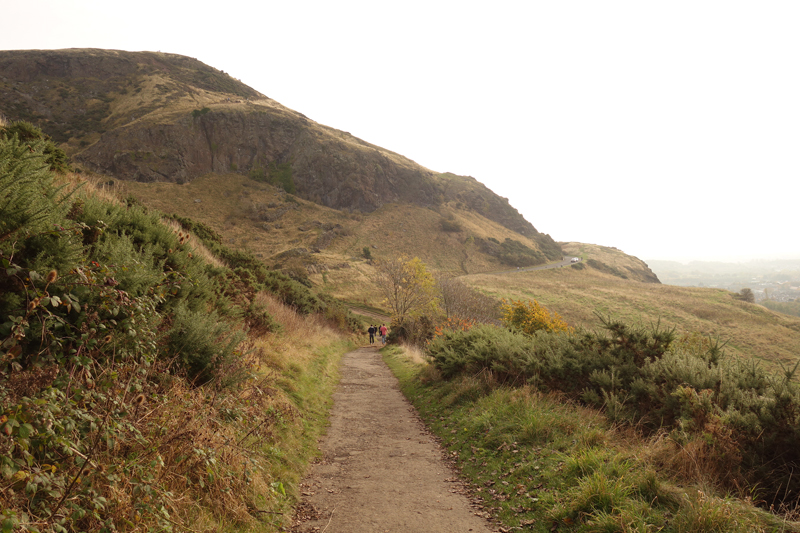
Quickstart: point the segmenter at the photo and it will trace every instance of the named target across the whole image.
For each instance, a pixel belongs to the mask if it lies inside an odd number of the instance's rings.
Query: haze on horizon
[[[312,119],[403,155],[433,170],[473,176],[509,201],[540,231],[560,241],[577,241],[612,246],[643,259],[746,261],[755,258],[800,258],[795,211],[800,192],[800,98],[800,72],[796,68],[800,54],[800,4],[784,0],[764,4],[736,1],[645,3],[635,1],[511,2],[483,3],[442,1],[369,2],[361,0],[337,2],[307,1],[253,4],[236,0],[221,4],[142,1],[134,7],[95,0],[42,0],[34,11],[21,3],[5,6],[0,49],[96,48],[159,51],[187,55],[233,75],[259,91]]]

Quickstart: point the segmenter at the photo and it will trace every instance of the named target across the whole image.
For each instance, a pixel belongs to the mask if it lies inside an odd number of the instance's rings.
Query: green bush
[[[42,154],[49,169],[60,173],[64,173],[72,170],[67,156],[65,151],[57,146],[48,135],[44,134],[40,129],[29,123],[25,122],[16,122],[4,127],[0,127],[0,138],[10,139],[15,138],[32,153]]]
[[[800,316],[800,300],[797,300],[789,302],[780,302],[769,300],[765,300],[759,303],[763,306],[771,310],[794,316]]]
[[[495,238],[490,237],[485,240],[478,238],[474,240],[482,252],[495,257],[502,263],[510,266],[521,267],[531,266],[547,262],[547,256],[539,251],[534,250],[515,240],[507,238],[501,243]]]
[[[238,355],[236,348],[245,337],[242,331],[232,332],[230,327],[217,313],[200,310],[191,310],[188,305],[182,303],[175,308],[172,314],[172,325],[165,337],[167,354],[176,356],[195,383],[205,383],[214,377],[214,370],[227,364]]]
[[[445,331],[430,342],[426,351],[444,378],[490,372],[497,382],[511,384],[533,384],[543,391],[556,390],[605,410],[613,420],[630,423],[654,431],[665,427],[685,439],[700,438],[705,440],[722,479],[732,485],[747,483],[780,500],[792,501],[800,495],[800,481],[790,474],[800,463],[800,449],[795,444],[800,437],[800,390],[793,379],[797,366],[780,377],[768,375],[754,364],[725,360],[719,343],[695,343],[678,339],[673,331],[654,328],[633,327],[617,322],[605,322],[605,333],[583,332],[572,335],[537,332],[533,335],[523,336],[492,326],[478,326],[466,331]]]
[[[291,163],[287,162],[278,164],[273,162],[268,167],[268,180],[270,184],[280,187],[286,192],[292,194],[296,192],[295,184],[292,175],[292,170]]]

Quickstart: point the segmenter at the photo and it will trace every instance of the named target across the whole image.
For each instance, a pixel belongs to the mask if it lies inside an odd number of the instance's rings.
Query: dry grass
[[[403,255],[422,258],[431,269],[456,273],[495,271],[505,268],[494,259],[478,252],[476,245],[468,240],[469,236],[498,239],[513,238],[534,249],[535,243],[477,214],[443,205],[438,211],[413,205],[388,204],[369,214],[349,214],[286,195],[281,191],[267,184],[256,182],[240,174],[208,174],[183,185],[172,183],[147,183],[116,181],[113,187],[120,196],[132,195],[148,206],[166,213],[174,213],[206,223],[225,237],[226,245],[247,249],[267,262],[276,254],[295,248],[315,249],[324,230],[319,226],[328,224],[341,226],[340,234],[319,254],[310,254],[302,258],[303,262],[323,264],[334,269],[325,275],[312,274],[312,281],[326,285],[333,295],[355,300],[366,299],[373,303],[370,284],[372,269],[363,262],[363,247],[369,247],[374,258],[393,258]],[[290,208],[275,221],[261,221],[257,213],[270,205]],[[450,216],[463,228],[462,232],[445,232],[441,230],[441,219]],[[348,271],[337,267],[347,262],[354,268]]]
[[[328,325],[319,315],[300,315],[295,310],[281,302],[269,293],[261,292],[256,295],[255,301],[256,305],[263,306],[271,317],[282,326],[279,334],[264,336],[258,339],[255,344],[256,348],[262,353],[261,360],[262,368],[284,369],[305,361],[309,358],[315,349],[330,343],[331,339],[340,338],[341,334]]]
[[[246,248],[259,257],[268,258],[278,253],[295,248],[313,249],[323,229],[309,226],[310,221],[342,225],[345,229],[358,223],[344,213],[289,196],[271,185],[257,182],[239,174],[209,174],[185,184],[160,182],[156,183],[143,183],[123,181],[116,181],[114,187],[120,196],[132,195],[144,204],[167,214],[173,213],[205,223],[225,237],[225,244],[237,248]],[[287,209],[280,218],[268,222],[258,219],[258,210],[271,209],[270,205]],[[338,258],[339,263],[347,258]]]
[[[121,205],[120,188],[113,185],[106,184],[96,179],[86,179],[83,175],[75,173],[68,173],[59,179],[66,183],[71,184],[70,190],[75,190],[78,194],[94,197],[115,205]],[[208,263],[216,267],[223,268],[227,266],[223,261],[215,256],[199,239],[195,238],[177,222],[171,219],[163,218],[162,222],[171,229],[176,235],[189,234],[188,245],[192,252]]]
[[[404,358],[415,364],[424,365],[428,363],[428,358],[426,358],[422,350],[418,347],[414,345],[403,345],[402,347],[403,351],[402,354]]]

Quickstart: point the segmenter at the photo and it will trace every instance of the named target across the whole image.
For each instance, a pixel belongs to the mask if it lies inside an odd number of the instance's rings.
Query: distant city
[[[769,300],[780,302],[792,302],[800,299],[800,259],[782,260],[755,260],[747,262],[733,263],[706,261],[693,261],[686,264],[674,261],[656,260],[646,261],[648,265],[664,284],[686,286],[720,288],[738,292],[745,288],[751,288],[757,303]]]

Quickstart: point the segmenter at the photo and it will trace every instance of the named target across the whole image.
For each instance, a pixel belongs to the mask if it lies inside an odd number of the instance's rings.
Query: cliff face
[[[539,243],[546,256],[560,257],[560,250],[550,237],[539,233],[517,210],[476,180],[449,174],[438,174],[388,150],[369,144],[348,134],[317,123],[195,59],[162,53],[92,50],[0,52],[0,108],[10,120],[29,120],[59,141],[84,167],[122,180],[187,182],[208,173],[236,172],[269,179],[270,169],[285,168],[295,195],[335,209],[370,212],[387,203],[404,202],[430,207],[454,201]]]
[[[141,121],[104,133],[98,141],[77,156],[78,160],[93,170],[120,178],[146,182],[155,181],[185,182],[210,172],[266,172],[271,164],[289,163],[296,195],[328,207],[369,212],[388,202],[407,202],[422,205],[435,205],[441,196],[441,188],[433,178],[434,173],[399,157],[363,143],[341,132],[330,131],[301,116],[287,117],[282,111],[257,101],[235,104],[212,105],[211,111],[197,116],[187,113],[171,116],[159,123]]]

